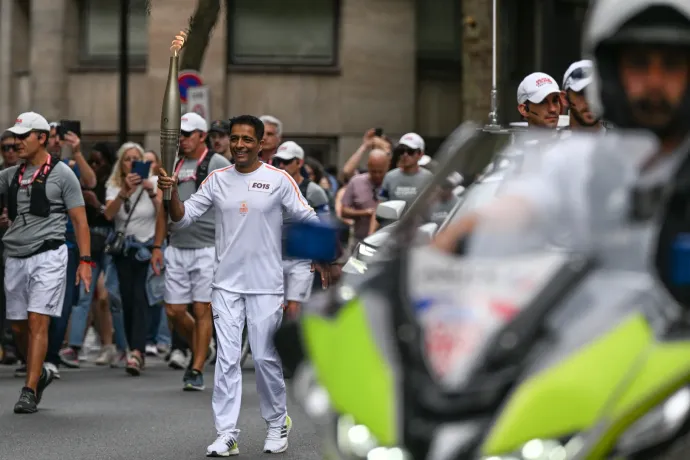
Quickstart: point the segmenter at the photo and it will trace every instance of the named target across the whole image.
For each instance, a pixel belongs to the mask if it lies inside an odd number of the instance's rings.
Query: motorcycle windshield
[[[422,346],[428,369],[437,382],[447,390],[460,391],[486,357],[490,347],[496,347],[497,334],[513,321],[519,313],[529,308],[553,286],[556,279],[573,264],[596,259],[598,270],[647,272],[649,249],[653,243],[654,233],[650,222],[631,222],[629,197],[636,183],[639,166],[654,152],[656,143],[648,136],[627,133],[603,136],[574,134],[568,140],[552,146],[551,150],[535,153],[529,160],[512,169],[501,188],[500,196],[490,205],[492,212],[479,212],[480,217],[462,256],[438,251],[429,247],[408,249],[406,283],[413,310],[423,335]],[[497,204],[502,200],[509,204],[503,207]]]

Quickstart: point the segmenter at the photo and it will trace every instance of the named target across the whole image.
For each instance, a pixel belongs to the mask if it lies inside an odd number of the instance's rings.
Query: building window
[[[116,62],[119,58],[119,33],[120,21],[119,2],[110,0],[80,0],[81,11],[82,61],[89,62]],[[145,63],[148,50],[148,18],[146,4],[146,0],[130,0],[128,42],[129,49],[130,63],[134,65]]]
[[[325,67],[337,67],[338,24],[340,4],[339,0],[228,0],[228,43],[229,61],[230,65]]]
[[[417,57],[419,74],[423,76],[452,76],[457,79],[461,70],[462,56],[462,42],[463,38],[461,2],[457,0],[436,0],[432,1],[416,0],[417,26]]]

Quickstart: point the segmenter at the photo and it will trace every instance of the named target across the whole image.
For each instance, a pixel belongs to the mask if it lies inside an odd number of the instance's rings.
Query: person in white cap
[[[212,403],[218,437],[206,450],[207,456],[222,457],[239,454],[237,439],[240,431],[237,425],[241,403],[242,386],[240,362],[242,335],[246,320],[249,341],[255,366],[261,414],[269,427],[263,449],[267,453],[279,453],[287,450],[292,421],[287,412],[287,397],[281,362],[273,338],[283,319],[284,287],[281,244],[284,212],[296,221],[319,221],[315,212],[306,202],[297,185],[287,172],[262,162],[258,157],[263,144],[264,123],[252,115],[241,115],[230,120],[230,142],[235,165],[212,172],[193,195],[184,202],[180,199],[177,176],[160,170],[159,188],[173,191],[168,211],[177,228],[187,227],[213,207],[219,232],[216,236],[216,265],[212,289],[212,308],[216,325],[218,347]],[[326,286],[330,279],[330,267],[317,265]]]
[[[200,391],[204,389],[203,369],[213,332],[213,327],[210,303],[215,260],[215,219],[212,211],[208,211],[199,217],[195,223],[185,228],[170,228],[169,245],[163,254],[162,247],[168,232],[167,212],[161,207],[158,214],[151,261],[154,272],[158,275],[164,265],[166,311],[176,331],[185,339],[192,350],[192,358],[183,378],[183,389],[187,391]],[[211,172],[230,166],[230,162],[222,155],[209,151],[205,143],[208,132],[207,121],[195,112],[183,114],[181,121],[180,142],[181,157],[177,162],[174,172],[178,179],[178,193],[182,201],[189,199]],[[193,304],[193,316],[188,311],[188,304]]]
[[[537,127],[551,129],[557,129],[561,110],[561,92],[556,80],[547,74],[539,72],[535,72],[525,77],[518,87],[517,96],[518,110],[521,115],[527,122],[529,128]]]
[[[574,63],[568,68],[564,75],[563,86],[563,90],[569,109],[569,129],[601,129],[603,128],[600,118],[593,113],[586,98],[585,89],[593,82],[593,62],[590,60],[582,60]]]
[[[296,142],[288,141],[280,145],[273,158],[274,165],[286,171],[296,182],[302,195],[308,203],[320,217],[327,217],[330,213],[328,196],[323,188],[302,175],[302,168],[304,164],[304,151]],[[311,261],[307,260],[290,258],[283,255],[283,268],[286,310],[287,314],[293,318],[297,317],[302,304],[309,299],[314,278]],[[286,216],[283,223],[289,226],[291,219]]]
[[[379,201],[398,200],[405,201],[408,207],[416,198],[419,193],[434,175],[427,169],[420,167],[419,162],[424,155],[425,149],[425,143],[422,137],[415,133],[407,133],[401,137],[393,153],[393,157],[398,167],[388,172],[385,176],[379,192]],[[374,214],[371,221],[370,233],[374,232],[379,226]]]
[[[7,307],[7,319],[13,322],[12,328],[17,337],[17,342],[27,360],[26,380],[19,399],[14,408],[14,413],[35,413],[45,389],[53,379],[53,372],[43,366],[48,344],[48,330],[51,317],[60,317],[62,313],[68,254],[65,242],[65,235],[68,213],[73,223],[80,256],[76,277],[77,284],[83,281],[87,292],[91,283],[90,237],[80,182],[69,167],[46,150],[50,128],[45,118],[33,111],[18,116],[14,126],[8,129],[15,135],[18,156],[24,163],[0,171],[0,194],[7,196],[8,216],[12,223],[3,238],[6,259],[5,284]]]

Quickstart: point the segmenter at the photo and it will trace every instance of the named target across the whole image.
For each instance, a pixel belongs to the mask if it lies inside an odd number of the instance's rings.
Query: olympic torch
[[[160,148],[162,163],[167,174],[172,174],[173,172],[178,152],[181,121],[181,107],[180,94],[178,82],[179,60],[179,52],[183,46],[186,38],[186,33],[181,32],[176,37],[171,48],[172,54],[170,58],[168,76],[163,101],[162,108],[160,132]],[[171,188],[164,191],[163,197],[164,201],[171,201]]]

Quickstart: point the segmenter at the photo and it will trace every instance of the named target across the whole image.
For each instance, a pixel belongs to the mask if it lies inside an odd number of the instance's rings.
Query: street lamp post
[[[119,58],[119,129],[118,138],[120,146],[128,140],[128,85],[129,57],[128,28],[129,30],[129,0],[120,0],[120,10],[119,14],[120,18],[119,29],[119,48],[120,53]]]

